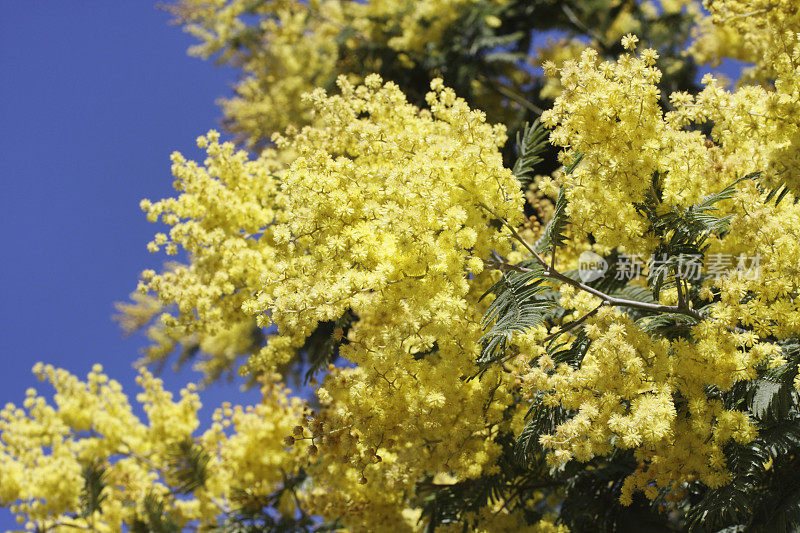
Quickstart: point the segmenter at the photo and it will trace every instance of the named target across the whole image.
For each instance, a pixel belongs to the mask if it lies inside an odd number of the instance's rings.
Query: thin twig
[[[529,101],[523,96],[509,88],[493,81],[486,76],[480,74],[478,81],[501,95],[506,97],[512,100],[528,110],[538,114],[542,114],[544,110]]]
[[[562,10],[572,24],[592,37],[597,41],[601,47],[606,48],[605,39],[594,30],[582,22],[568,5],[562,4],[561,6]]]
[[[589,318],[596,314],[600,308],[607,304],[603,302],[594,309],[584,315],[578,319],[571,321],[563,326],[556,332],[549,335],[543,339],[543,342],[547,342],[557,337],[562,334],[567,332],[581,324]]]
[[[689,307],[688,306],[685,301],[683,291],[681,284],[681,278],[676,275],[675,278],[676,289],[677,291],[678,307],[683,308]]]

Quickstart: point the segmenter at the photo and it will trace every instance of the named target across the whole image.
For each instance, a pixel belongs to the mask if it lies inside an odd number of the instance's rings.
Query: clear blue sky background
[[[0,406],[8,402],[21,403],[27,386],[50,392],[29,373],[35,361],[48,362],[84,376],[94,362],[101,362],[109,374],[121,382],[132,399],[137,390],[131,366],[144,342],[139,338],[124,339],[111,319],[113,301],[124,300],[135,287],[138,274],[143,268],[158,268],[164,256],[149,254],[144,247],[158,227],[148,223],[137,205],[142,197],[158,199],[171,194],[170,153],[176,149],[193,158],[201,158],[193,139],[219,124],[220,112],[214,100],[228,94],[236,72],[187,56],[186,49],[194,41],[177,27],[168,25],[170,17],[147,0],[0,0],[0,180],[0,217],[3,235],[0,256],[0,334]],[[258,393],[241,394],[236,385],[220,385],[205,392],[201,419],[208,422],[214,407],[225,399],[253,403]],[[180,375],[165,373],[168,388],[174,392],[197,375],[188,370]],[[0,512],[0,530],[17,527],[4,508]]]

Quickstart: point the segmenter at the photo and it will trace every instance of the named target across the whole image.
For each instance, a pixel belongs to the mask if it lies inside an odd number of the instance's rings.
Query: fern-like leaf
[[[532,124],[526,124],[523,130],[517,134],[517,145],[518,157],[512,171],[519,181],[524,191],[528,188],[534,176],[535,167],[543,161],[541,155],[547,147],[548,138],[548,134],[544,126],[537,120]]]
[[[346,343],[347,331],[358,318],[349,308],[343,315],[336,320],[321,322],[299,350],[301,362],[308,363],[303,382],[308,383],[321,369],[326,368],[328,364],[333,363],[339,356],[339,349],[341,345]]]
[[[636,321],[637,325],[644,331],[651,334],[656,334],[670,339],[685,338],[689,337],[691,329],[697,322],[697,320],[684,314],[672,313],[662,313],[652,316],[647,316]]]
[[[105,480],[106,474],[106,470],[100,463],[91,463],[83,468],[82,473],[84,484],[80,497],[81,510],[80,517],[87,518],[101,510],[101,506],[107,495],[103,493],[106,486]]]
[[[790,189],[784,184],[783,184],[771,190],[770,190],[764,200],[764,203],[769,204],[774,197],[775,199],[774,205],[777,207],[782,201],[790,192]],[[800,199],[796,196],[794,196],[793,203],[796,204]]]
[[[169,458],[170,475],[174,478],[176,489],[183,494],[188,494],[204,485],[208,477],[208,464],[211,458],[200,445],[187,438],[174,446]]]
[[[637,210],[648,218],[650,222],[648,233],[657,236],[667,236],[654,250],[655,263],[651,266],[648,276],[648,284],[651,288],[655,299],[658,299],[660,292],[668,283],[670,275],[682,270],[692,258],[701,258],[707,248],[707,240],[712,235],[723,235],[727,232],[731,216],[717,216],[717,204],[734,196],[738,184],[744,180],[753,179],[758,173],[749,174],[738,179],[718,192],[706,197],[699,203],[688,207],[674,206],[665,208],[662,204],[658,173],[653,175],[653,184],[643,203],[636,203]]]
[[[546,348],[547,352],[555,364],[567,364],[576,369],[580,368],[583,359],[586,354],[591,343],[591,339],[586,334],[585,330],[582,328],[577,332],[572,340],[566,343],[558,345],[554,345],[555,339],[548,344]],[[569,347],[565,347],[568,343]]]
[[[757,419],[761,420],[770,417],[776,419],[782,419],[787,415],[791,405],[791,393],[783,383],[774,381],[767,379],[758,379],[755,384],[750,405],[750,411]]]
[[[170,513],[165,511],[165,505],[163,501],[157,494],[150,492],[145,497],[143,503],[143,515],[134,520],[131,526],[131,533],[178,533],[180,529],[173,519]]]
[[[567,202],[566,193],[566,188],[562,185],[559,191],[555,205],[552,217],[546,226],[540,238],[535,244],[537,251],[542,252],[553,251],[564,244],[566,237],[564,234],[568,220],[566,213]]]
[[[513,454],[514,460],[521,465],[528,465],[538,456],[544,456],[544,451],[539,442],[539,437],[554,432],[556,427],[569,419],[569,412],[559,406],[552,408],[546,406],[543,401],[542,394],[538,394],[533,400],[527,414],[528,419],[524,428],[514,443]]]
[[[488,330],[480,340],[482,352],[478,360],[478,364],[488,364],[502,357],[507,347],[508,342],[514,333],[521,333],[544,322],[546,312],[556,304],[552,299],[541,297],[547,290],[539,269],[529,272],[521,272],[513,271],[503,271],[501,279],[484,294],[481,299],[490,294],[495,294],[495,299],[486,311],[483,321],[483,327]]]

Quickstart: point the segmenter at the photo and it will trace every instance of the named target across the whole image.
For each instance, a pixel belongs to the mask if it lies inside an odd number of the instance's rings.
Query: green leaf
[[[776,208],[785,197],[789,194],[790,190],[787,185],[783,184],[771,190],[770,190],[764,200],[765,204],[770,202],[777,195],[774,204]],[[796,204],[800,199],[795,196],[793,202]]]
[[[750,405],[750,410],[756,418],[761,419],[771,415],[778,419],[785,417],[790,407],[791,398],[785,389],[784,384],[766,379],[760,379],[756,381]]]
[[[580,367],[582,361],[588,350],[592,340],[586,334],[585,329],[581,328],[577,332],[568,347],[564,348],[567,343],[558,345],[554,345],[555,339],[550,342],[546,348],[547,352],[555,364],[565,363],[576,369]]]
[[[764,203],[769,203],[775,196],[779,191],[786,189],[785,185],[782,185],[778,187],[771,190],[767,195],[764,200]],[[777,201],[776,204],[777,206]]]
[[[521,333],[544,322],[546,311],[555,306],[555,301],[540,295],[549,291],[541,275],[541,270],[533,268],[531,272],[503,271],[501,279],[484,294],[481,299],[491,294],[495,294],[495,299],[484,314],[483,327],[488,330],[480,340],[482,352],[478,360],[478,364],[487,364],[499,359],[504,355],[508,342],[514,333]]]
[[[543,396],[540,392],[533,400],[526,416],[528,419],[524,428],[514,443],[513,455],[516,462],[521,465],[527,465],[537,457],[543,456],[544,451],[539,442],[539,437],[554,432],[557,426],[567,421],[570,413],[559,406],[551,408],[546,406],[543,401]]]
[[[672,313],[661,313],[656,315],[644,317],[636,321],[636,324],[644,331],[651,334],[657,334],[671,339],[682,338],[689,338],[691,327],[697,324],[697,320],[684,314]]]
[[[548,141],[548,134],[544,126],[537,119],[532,125],[526,124],[523,130],[517,134],[516,140],[518,155],[516,162],[513,168],[513,172],[519,181],[524,191],[528,188],[534,176],[535,167],[543,161],[541,154],[545,151]]]
[[[169,455],[169,475],[173,478],[177,491],[183,494],[187,494],[203,486],[208,478],[208,465],[210,457],[201,446],[188,437],[174,446]]]
[[[800,489],[780,500],[775,508],[773,508],[766,523],[757,525],[751,530],[760,533],[796,533],[800,528]]]
[[[563,245],[566,240],[564,233],[568,220],[566,212],[567,203],[566,192],[566,187],[562,185],[558,194],[552,218],[547,224],[543,233],[539,240],[535,244],[535,248],[540,252],[554,251],[559,247]]]
[[[566,187],[562,185],[560,189],[555,203],[553,215],[551,219],[548,223],[542,235],[533,246],[540,252],[552,251],[563,245],[566,240],[564,233],[568,220],[566,212],[566,208],[568,203]],[[572,173],[583,158],[583,154],[577,154],[572,162],[561,170],[565,176]]]
[[[776,200],[775,205],[778,206],[783,199],[789,192],[789,191],[788,187],[784,186],[784,188],[778,196]]]
[[[582,153],[576,153],[573,160],[569,165],[565,165],[562,170],[562,175],[567,176],[573,173],[582,160],[584,156]]]
[[[690,531],[716,531],[727,526],[743,524],[747,522],[748,517],[752,512],[751,499],[748,493],[749,488],[746,484],[735,481],[718,489],[708,491],[697,505],[690,507],[687,513],[687,518],[691,526]]]
[[[792,411],[797,414],[799,397],[794,387],[794,380],[798,372],[798,363],[800,363],[800,347],[794,338],[783,341],[782,350],[786,363],[779,367],[767,370],[760,378],[750,383],[748,388],[747,403],[748,409],[753,416],[761,422],[778,423],[787,419]]]
[[[311,335],[307,338],[304,344],[299,350],[301,357],[308,365],[303,382],[308,383],[315,374],[337,359],[339,355],[339,347],[346,342],[347,331],[358,318],[351,310],[347,310],[342,316],[333,321],[321,322]],[[337,336],[337,330],[341,330],[341,337]]]
[[[676,273],[693,257],[701,258],[707,248],[707,241],[710,235],[724,235],[728,229],[731,216],[718,216],[718,203],[732,198],[735,194],[737,184],[744,180],[753,178],[756,174],[749,174],[738,179],[718,192],[704,198],[700,203],[686,207],[672,206],[665,209],[662,204],[659,186],[659,175],[655,172],[651,189],[644,202],[635,204],[638,211],[649,219],[650,223],[647,233],[662,240],[654,251],[654,258],[658,260],[657,264],[652,265],[648,274],[648,284],[652,289],[654,297],[657,300],[661,291],[668,283],[672,275],[674,284]],[[698,270],[703,265],[697,264]]]
[[[81,511],[80,516],[83,518],[91,517],[95,512],[101,511],[101,506],[106,497],[103,493],[106,486],[105,480],[106,474],[106,469],[99,462],[95,462],[88,465],[84,466],[82,473],[84,484],[80,497]]]
[[[138,517],[134,521],[131,525],[131,533],[178,533],[180,528],[174,520],[169,512],[165,512],[165,505],[162,499],[158,495],[153,492],[149,492],[145,497],[143,503],[143,515]]]

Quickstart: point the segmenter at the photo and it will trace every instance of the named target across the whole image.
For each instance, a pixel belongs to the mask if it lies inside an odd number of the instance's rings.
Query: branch
[[[562,282],[589,293],[601,299],[605,304],[617,307],[627,307],[649,311],[663,313],[675,313],[689,316],[699,321],[704,319],[695,309],[674,306],[642,302],[614,297],[582,283],[554,270],[550,270],[545,262],[545,269],[542,273],[542,276]],[[535,270],[506,263],[499,263],[496,261],[484,261],[485,264],[491,268],[502,270],[511,270],[521,272],[536,272]]]
[[[550,269],[547,264],[535,249],[517,232],[515,228],[508,223],[504,218],[498,215],[486,205],[480,202],[477,206],[481,207],[491,214],[499,221],[508,228],[514,238],[520,242],[534,257],[545,269],[546,271]]]
[[[485,209],[495,217],[508,228],[514,238],[519,241],[543,268],[542,276],[559,281],[591,294],[599,298],[606,304],[617,307],[627,307],[661,313],[674,313],[689,316],[699,321],[704,319],[698,312],[687,306],[674,306],[642,302],[614,297],[602,292],[579,281],[573,279],[552,268],[530,244],[503,218],[499,216],[484,204],[477,205]],[[485,265],[502,270],[514,270],[520,272],[533,272],[535,270],[498,261],[485,261]]]
[[[606,48],[605,39],[593,29],[589,27],[580,20],[572,9],[567,4],[562,4],[561,9],[571,23],[576,27],[596,40],[599,46],[600,46],[604,49]]]
[[[682,308],[688,307],[689,306],[685,303],[684,296],[681,284],[681,280],[676,273],[675,278],[676,290],[677,292],[678,306]]]
[[[542,115],[543,109],[530,102],[523,96],[517,93],[511,89],[498,83],[496,83],[485,75],[479,75],[478,83],[482,83],[501,95],[506,97],[532,112]]]
[[[58,521],[54,521],[51,525],[46,527],[43,531],[49,531],[54,528],[66,527],[88,531],[97,531],[93,527],[80,525],[78,524],[73,524],[66,522]]]
[[[542,342],[547,342],[557,337],[562,334],[567,332],[579,325],[597,313],[602,306],[607,305],[606,302],[603,302],[594,309],[581,317],[570,322],[564,325],[557,331],[547,336]]]

